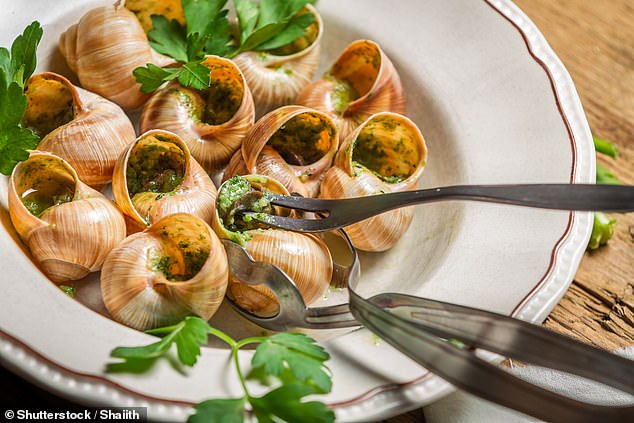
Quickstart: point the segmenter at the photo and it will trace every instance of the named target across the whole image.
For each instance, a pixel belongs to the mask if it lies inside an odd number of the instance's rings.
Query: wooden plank
[[[575,83],[586,112],[593,135],[615,142],[621,153],[616,160],[600,155],[598,162],[608,168],[624,183],[634,184],[634,27],[634,3],[626,1],[590,2],[583,0],[518,0],[517,3],[538,26],[569,71]],[[545,326],[609,350],[634,344],[634,329],[632,316],[634,309],[633,277],[634,269],[634,215],[610,215],[617,219],[615,236],[606,247],[585,255],[571,288],[545,322]]]

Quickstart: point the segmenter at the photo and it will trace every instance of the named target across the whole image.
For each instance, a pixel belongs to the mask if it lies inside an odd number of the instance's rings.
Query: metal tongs
[[[340,229],[339,236],[324,235],[327,244],[341,253],[334,256],[333,284],[348,287],[349,304],[309,308],[291,279],[281,270],[272,264],[254,261],[240,245],[228,240],[223,240],[232,272],[240,279],[254,285],[265,285],[275,294],[279,304],[279,311],[274,317],[262,317],[245,310],[230,300],[238,312],[251,321],[265,328],[278,331],[300,328],[324,329],[363,325],[415,361],[460,389],[485,399],[543,420],[561,422],[634,421],[634,406],[603,406],[574,400],[525,381],[475,355],[476,349],[482,349],[533,364],[589,378],[634,395],[634,361],[601,350],[536,325],[496,313],[398,293],[381,293],[366,300],[354,291],[360,274],[357,252],[344,231]],[[591,185],[567,185],[560,193],[538,201],[532,195],[539,195],[539,185],[525,185],[507,203],[538,206],[558,200],[562,209],[634,211],[634,187],[592,190]],[[275,204],[292,207],[300,200],[304,201],[298,208],[304,210],[331,211],[330,216],[338,214],[320,204],[312,209],[310,203],[323,201],[286,196],[275,196]],[[498,187],[485,187],[486,194],[479,194],[475,199],[500,202],[500,197],[489,197]],[[369,216],[395,207],[378,205]],[[325,222],[319,219],[292,219],[297,222]],[[503,196],[513,192],[504,187],[499,187]],[[464,192],[456,198],[466,198]],[[459,194],[464,187],[456,187]],[[321,230],[311,227],[310,232]],[[346,220],[342,226],[353,222]]]

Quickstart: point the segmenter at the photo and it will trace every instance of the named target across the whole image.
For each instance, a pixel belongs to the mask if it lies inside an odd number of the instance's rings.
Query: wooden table
[[[593,1],[589,0],[513,0],[539,28],[572,76],[586,113],[593,135],[611,141],[618,146],[621,155],[615,160],[599,156],[598,162],[607,167],[625,184],[634,184],[634,0]],[[620,347],[634,345],[634,212],[627,215],[613,215],[617,220],[615,235],[606,247],[585,254],[571,287],[543,324],[547,327],[602,348],[613,350]],[[423,409],[419,409],[385,421],[391,423],[424,423]]]
[[[516,2],[538,26],[571,74],[581,98],[593,133],[618,145],[621,154],[617,161],[600,157],[599,162],[611,169],[622,182],[634,185],[634,24],[634,0],[593,1],[589,0],[516,0]],[[545,322],[545,326],[610,350],[623,346],[634,345],[634,213],[624,216],[617,216],[616,234],[607,247],[586,254],[570,289]],[[72,405],[41,390],[0,367],[0,381],[6,389],[1,402],[7,404],[21,404],[25,401],[46,408]],[[385,421],[391,423],[424,423],[422,408]]]

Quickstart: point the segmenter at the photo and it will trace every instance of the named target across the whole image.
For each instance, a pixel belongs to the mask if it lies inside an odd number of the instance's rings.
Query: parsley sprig
[[[169,20],[161,15],[151,15],[153,29],[148,32],[149,43],[154,50],[172,58],[179,62],[179,66],[162,68],[153,64],[148,64],[144,67],[136,68],[133,72],[136,79],[141,85],[141,91],[145,93],[153,92],[166,82],[176,79],[183,85],[197,89],[203,89],[209,87],[209,69],[201,64],[206,54],[225,55],[230,51],[230,30],[227,15],[228,11],[224,7],[228,0],[182,0],[183,9],[186,21],[185,27],[176,20]]]
[[[311,13],[297,13],[307,4],[316,0],[262,0],[258,2],[251,0],[234,0],[240,31],[239,44],[232,39],[226,6],[227,0],[181,0],[186,23],[185,27],[176,20],[169,20],[161,15],[151,15],[153,29],[148,32],[149,43],[155,51],[170,57],[177,61],[179,65],[163,68],[150,63],[143,67],[136,68],[133,73],[143,93],[153,92],[166,82],[177,80],[184,86],[196,89],[204,89],[210,86],[209,70],[202,63],[206,55],[216,55],[230,58],[244,51],[258,51],[274,49],[288,44],[305,35],[307,27],[315,20]]]
[[[40,138],[29,129],[22,126],[21,122],[27,107],[27,97],[24,92],[24,86],[29,77],[33,74],[36,66],[36,50],[43,33],[40,23],[36,21],[25,28],[22,34],[17,37],[13,43],[10,51],[5,48],[0,48],[0,173],[10,175],[17,162],[27,159],[29,155],[29,150],[36,148]]]
[[[194,414],[188,419],[189,423],[205,423],[219,421],[230,423],[242,423],[245,417],[247,404],[260,423],[288,422],[325,423],[334,421],[334,413],[319,401],[306,401],[306,396],[329,393],[332,387],[331,375],[324,363],[330,358],[329,354],[310,337],[299,333],[280,333],[266,337],[254,337],[236,341],[223,332],[210,326],[203,320],[197,317],[187,317],[177,325],[146,331],[162,337],[160,341],[141,347],[117,347],[111,353],[111,357],[122,358],[126,362],[113,364],[128,364],[128,371],[148,369],[148,363],[168,354],[172,346],[175,345],[179,362],[187,366],[193,366],[201,352],[200,346],[206,344],[208,335],[214,335],[231,346],[231,355],[244,393],[243,397],[235,398],[206,400],[196,405]],[[249,344],[258,344],[251,361],[251,370],[248,376],[244,375],[238,359],[238,350]],[[268,385],[275,384],[274,388],[262,396],[253,396],[249,390],[246,380],[257,380]]]

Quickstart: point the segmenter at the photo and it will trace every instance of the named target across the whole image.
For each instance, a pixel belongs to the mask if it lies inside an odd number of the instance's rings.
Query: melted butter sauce
[[[125,8],[135,14],[141,25],[146,33],[152,29],[153,27],[151,19],[151,15],[162,15],[166,17],[170,20],[176,19],[181,25],[185,25],[184,13],[182,7],[181,0],[125,0]]]
[[[73,120],[75,116],[74,111],[74,100],[73,95],[69,87],[57,80],[48,78],[42,75],[36,75],[30,79],[25,88],[28,102],[27,108],[23,118],[22,124],[40,136],[43,137],[59,127]]]
[[[270,139],[268,144],[276,150],[284,159],[289,164],[302,166],[314,163],[320,159],[327,153],[330,148],[334,133],[334,129],[325,123],[320,116],[312,113],[302,113],[292,118],[283,125],[278,130]]]
[[[218,196],[217,207],[219,217],[229,239],[242,245],[244,245],[252,238],[248,231],[262,228],[261,224],[249,215],[245,215],[244,212],[249,212],[260,213],[260,218],[264,218],[269,214],[274,214],[275,212],[269,201],[263,196],[261,191],[255,189],[247,179],[240,176],[234,176],[223,184],[220,189]]]
[[[362,129],[357,138],[353,143],[352,161],[355,172],[364,168],[370,171],[378,177],[388,183],[396,183],[405,180],[415,172],[421,153],[418,149],[417,145],[403,125],[389,117],[380,117],[371,121]]]
[[[173,282],[179,282],[188,280],[194,277],[203,267],[210,255],[211,247],[211,241],[205,228],[199,223],[184,219],[170,220],[157,229],[165,247],[163,254],[155,251],[151,258],[151,265],[153,270],[163,273],[167,279]]]
[[[126,171],[127,187],[131,197],[143,192],[162,193],[170,193],[177,189],[182,182],[185,172],[185,154],[178,146],[159,136],[154,136],[145,140],[143,144],[138,144],[131,152]]]
[[[75,182],[70,172],[60,164],[59,160],[48,157],[39,157],[41,158],[30,159],[22,163],[16,172],[16,189],[24,206],[28,209],[30,213],[37,217],[41,217],[45,212],[55,206],[72,201],[74,197],[75,187]]]

